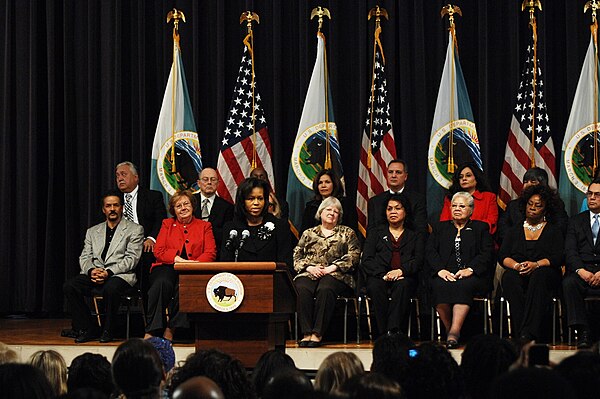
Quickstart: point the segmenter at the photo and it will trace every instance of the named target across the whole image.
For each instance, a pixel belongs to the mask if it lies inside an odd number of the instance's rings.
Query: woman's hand
[[[306,271],[316,278],[320,278],[324,276],[326,274],[325,272],[325,268],[320,266],[310,266],[306,268]]]
[[[174,259],[174,262],[177,263],[185,263],[194,262],[196,261],[192,260],[185,259],[177,255],[176,255]]]
[[[473,275],[473,270],[470,268],[465,268],[467,269],[462,269],[458,271],[455,275],[455,278],[458,279],[462,279],[470,277]]]
[[[330,274],[334,272],[338,269],[336,265],[330,265],[326,267],[323,267],[324,274]]]
[[[438,276],[444,280],[447,281],[456,281],[456,276],[452,273],[445,269],[443,269],[438,272]]]
[[[516,270],[518,271],[520,275],[527,275],[533,272],[533,270],[534,270],[539,267],[539,266],[538,262],[526,261],[524,261],[517,265],[515,269]]]
[[[384,275],[383,280],[388,281],[396,281],[402,279],[404,279],[403,272],[401,269],[395,269],[390,271]]]

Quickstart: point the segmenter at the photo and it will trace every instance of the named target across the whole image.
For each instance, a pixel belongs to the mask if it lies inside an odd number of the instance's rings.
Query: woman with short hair
[[[472,304],[474,295],[486,294],[491,287],[494,255],[493,241],[489,231],[488,223],[471,219],[474,201],[472,196],[467,192],[458,192],[453,195],[451,202],[451,220],[439,222],[434,227],[427,243],[426,258],[432,273],[431,282],[432,300],[446,330],[447,334],[447,348],[452,349],[457,348],[461,329]]]
[[[320,225],[306,230],[302,235],[298,244],[294,250],[294,269],[298,274],[294,280],[298,292],[297,307],[299,326],[304,336],[298,344],[302,347],[317,347],[321,345],[321,341],[333,314],[336,299],[339,295],[351,294],[355,284],[353,273],[360,257],[360,246],[355,233],[351,228],[338,224],[343,212],[340,201],[334,197],[328,197],[322,201],[316,213],[315,218],[321,221]]]

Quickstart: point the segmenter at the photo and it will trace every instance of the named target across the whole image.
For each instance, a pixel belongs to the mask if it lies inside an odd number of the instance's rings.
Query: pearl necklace
[[[535,232],[543,228],[545,224],[545,220],[544,220],[538,224],[532,226],[525,220],[523,224],[523,227],[532,232]]]

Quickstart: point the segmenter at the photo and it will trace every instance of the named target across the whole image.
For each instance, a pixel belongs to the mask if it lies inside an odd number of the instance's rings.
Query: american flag
[[[367,205],[369,198],[382,192],[387,189],[386,177],[387,165],[390,161],[396,158],[396,150],[393,129],[389,111],[390,107],[387,97],[387,84],[385,76],[385,61],[379,38],[379,28],[375,33],[375,53],[373,77],[373,90],[369,92],[369,105],[367,111],[366,125],[363,136],[360,155],[357,200],[358,228],[365,236],[367,224]]]
[[[252,51],[249,38],[244,39],[245,45],[238,76],[224,132],[217,164],[217,171],[221,182],[218,188],[218,195],[233,204],[238,184],[250,175],[252,167],[252,160],[255,152],[257,167],[263,167],[271,180],[271,188],[275,189],[271,156],[272,152],[266,121],[261,104],[261,98],[256,87],[256,81],[252,82],[253,69]],[[254,108],[255,127],[253,132],[252,107]]]
[[[545,169],[549,175],[549,185],[556,189],[556,177],[555,152],[549,124],[549,120],[546,107],[545,91],[539,59],[534,66],[534,45],[532,36],[527,51],[527,58],[521,76],[521,80],[510,128],[500,179],[500,188],[498,198],[498,204],[504,209],[510,200],[518,197],[522,190],[523,184],[523,177],[528,168],[532,168],[531,155],[531,143],[532,133],[534,133],[534,147],[533,147],[535,166]],[[534,98],[534,71],[536,83],[536,95]]]

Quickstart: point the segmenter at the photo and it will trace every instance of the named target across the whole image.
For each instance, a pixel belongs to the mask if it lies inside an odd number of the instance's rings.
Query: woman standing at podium
[[[332,196],[322,200],[314,217],[321,221],[320,225],[306,230],[294,250],[294,269],[298,274],[295,279],[295,284],[298,292],[297,307],[299,326],[303,334],[299,347],[319,347],[323,336],[333,315],[336,300],[339,295],[352,295],[355,284],[353,273],[360,257],[360,244],[353,230],[349,227],[338,224],[343,212],[341,202],[336,198]]]
[[[277,218],[268,212],[268,207],[270,187],[268,182],[254,177],[246,178],[237,188],[234,212],[234,220],[225,224],[223,228],[223,246],[221,250],[221,261],[255,262],[259,261],[284,262],[289,266],[291,262],[291,235],[288,222]]]
[[[175,262],[213,262],[216,258],[216,245],[210,222],[203,221],[194,217],[193,212],[197,204],[194,195],[188,190],[175,193],[169,201],[169,212],[175,217],[164,219],[154,247],[154,254],[157,260],[151,267],[149,280],[147,321],[145,338],[162,334],[165,339],[172,340],[175,328],[188,325],[185,314],[179,314],[179,310],[178,275],[173,266]],[[165,309],[169,309],[170,320],[167,325]]]

